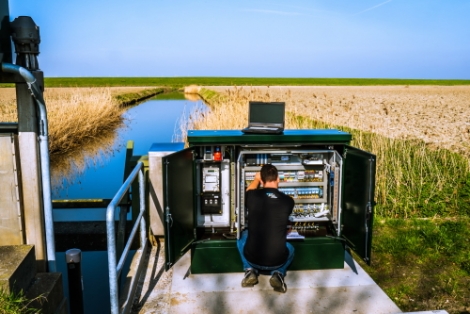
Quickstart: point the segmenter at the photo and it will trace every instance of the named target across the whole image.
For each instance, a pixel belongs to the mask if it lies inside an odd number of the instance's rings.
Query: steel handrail
[[[125,261],[130,250],[131,245],[136,234],[140,224],[140,250],[145,251],[147,243],[147,238],[146,225],[144,216],[145,210],[145,186],[143,170],[143,163],[139,162],[134,168],[128,177],[109,204],[106,213],[107,239],[109,278],[110,294],[111,314],[126,313],[129,311],[132,304],[129,299],[132,298],[139,278],[141,268],[139,267],[131,283],[130,292],[126,297],[123,308],[120,311],[118,281]],[[117,264],[115,222],[115,215],[116,209],[124,196],[131,186],[138,175],[139,185],[140,210],[124,249]]]

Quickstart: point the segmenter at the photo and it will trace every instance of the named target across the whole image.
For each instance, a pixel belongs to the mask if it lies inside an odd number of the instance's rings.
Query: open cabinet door
[[[193,150],[189,148],[166,156],[162,158],[163,168],[163,194],[164,216],[165,220],[164,224],[165,242],[165,270],[167,270],[183,256],[190,248],[195,239],[194,226],[194,173]]]
[[[342,221],[343,228],[341,234],[346,240],[347,245],[357,253],[366,263],[370,265],[371,259],[372,228],[375,201],[374,200],[375,185],[376,159],[375,155],[346,145],[344,152],[343,160]]]

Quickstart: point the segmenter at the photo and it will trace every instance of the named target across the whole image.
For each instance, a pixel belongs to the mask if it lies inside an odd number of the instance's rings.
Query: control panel
[[[246,188],[254,179],[255,175],[263,165],[268,163],[277,167],[280,181],[277,189],[294,199],[295,205],[292,214],[289,218],[292,230],[307,236],[324,235],[325,224],[332,223],[337,227],[340,208],[339,201],[340,164],[342,163],[340,155],[335,151],[274,151],[268,153],[264,151],[247,151],[240,152],[238,163],[239,167],[240,186],[238,188],[239,201],[238,206],[239,210],[238,221],[242,229],[249,223],[247,210],[245,207],[244,192]]]

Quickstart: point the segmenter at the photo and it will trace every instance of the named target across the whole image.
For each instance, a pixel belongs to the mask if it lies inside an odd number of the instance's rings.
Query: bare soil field
[[[286,102],[286,110],[339,126],[346,126],[351,128],[374,132],[391,138],[406,139],[420,139],[432,146],[449,149],[470,156],[470,86],[320,86],[298,87],[294,86],[248,87],[231,87],[207,86],[206,88],[223,94],[238,88],[243,90],[256,89],[270,94],[272,98]]]

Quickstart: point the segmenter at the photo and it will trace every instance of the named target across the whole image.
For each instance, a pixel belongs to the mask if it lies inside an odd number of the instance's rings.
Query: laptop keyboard
[[[249,129],[260,130],[276,130],[279,128],[268,127],[264,127],[250,126]]]

